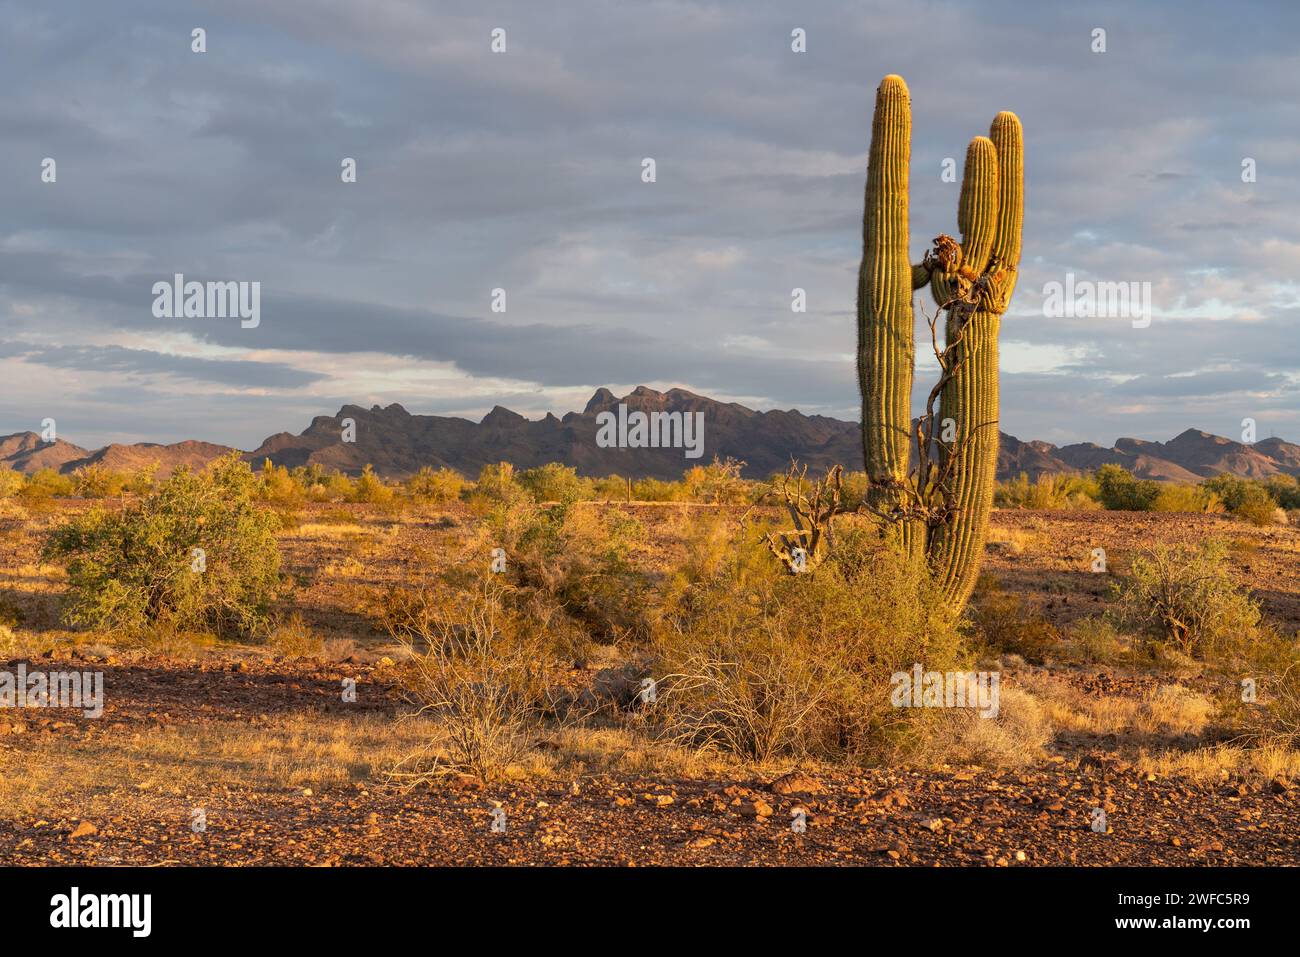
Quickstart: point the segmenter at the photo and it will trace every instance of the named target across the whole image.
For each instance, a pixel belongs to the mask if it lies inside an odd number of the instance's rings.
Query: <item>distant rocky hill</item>
[[[580,474],[595,476],[614,474],[672,479],[694,464],[730,457],[746,462],[746,474],[757,478],[784,469],[792,456],[818,470],[838,462],[856,468],[862,460],[858,423],[792,411],[756,411],[735,403],[724,403],[677,388],[666,392],[640,387],[620,399],[606,388],[598,389],[582,411],[530,420],[498,405],[477,424],[464,418],[411,414],[399,405],[363,407],[346,404],[335,416],[317,416],[302,433],[277,432],[244,457],[258,466],[265,459],[290,467],[312,463],[354,474],[370,463],[382,475],[401,479],[424,466],[451,467],[473,477],[484,464],[505,460],[522,469],[554,461],[576,467]],[[1120,438],[1111,449],[1087,443],[1060,446],[1001,435],[998,476],[1087,473],[1106,463],[1116,463],[1147,479],[1193,482],[1224,472],[1249,478],[1282,473],[1300,476],[1300,446],[1272,437],[1249,446],[1191,428],[1166,443]],[[95,462],[119,470],[138,469],[156,461],[163,476],[182,464],[198,467],[231,450],[205,442],[114,444],[92,452],[66,442],[44,443],[36,433],[24,432],[0,438],[0,465],[28,473],[47,467],[66,473]],[[602,448],[596,440],[602,412],[617,416],[620,404],[630,413],[703,413],[702,457],[686,458],[682,448]],[[343,442],[345,420],[351,420],[355,441]]]
[[[689,466],[731,456],[747,463],[746,474],[762,477],[787,466],[791,454],[815,467],[861,459],[860,436],[857,424],[793,411],[758,412],[734,403],[723,403],[676,388],[663,393],[641,386],[620,400],[604,387],[596,392],[582,411],[530,420],[498,405],[478,425],[461,418],[413,415],[398,405],[369,408],[345,405],[335,417],[317,417],[302,434],[280,433],[269,438],[249,456],[291,466],[311,463],[355,473],[368,462],[384,475],[405,476],[426,465],[452,467],[472,477],[485,464],[505,460],[522,469],[554,461],[576,467],[580,474],[598,476],[613,474],[676,479]],[[599,413],[617,414],[620,402],[632,413],[703,413],[703,455],[698,459],[687,459],[682,448],[600,448],[596,442]],[[346,418],[355,422],[355,442],[340,441]]]
[[[231,451],[229,447],[191,440],[167,445],[153,443],[111,444],[93,452],[59,439],[52,443],[45,443],[38,434],[28,431],[0,437],[0,468],[8,468],[28,474],[47,467],[66,474],[81,467],[96,464],[115,471],[136,471],[157,463],[161,477],[168,475],[179,465],[201,467],[221,455]]]
[[[1003,433],[999,459],[999,477],[1003,478],[1024,472],[1033,477],[1045,473],[1089,473],[1105,464],[1118,464],[1142,478],[1191,483],[1223,473],[1252,478],[1262,478],[1281,473],[1300,476],[1300,446],[1277,438],[1271,438],[1247,445],[1195,429],[1189,429],[1165,443],[1128,438],[1120,438],[1111,449],[1091,443],[1080,443],[1059,447],[1043,442],[1022,442]]]

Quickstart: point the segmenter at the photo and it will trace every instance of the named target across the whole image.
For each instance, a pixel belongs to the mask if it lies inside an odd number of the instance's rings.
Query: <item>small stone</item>
[[[70,835],[70,839],[76,839],[84,837],[94,836],[98,834],[98,829],[94,824],[86,820],[82,820]]]
[[[773,793],[780,795],[807,794],[819,794],[824,793],[824,787],[815,779],[800,771],[793,771],[779,777],[772,782],[769,788]]]
[[[896,790],[889,790],[876,795],[873,799],[878,801],[883,804],[886,808],[895,807],[901,808],[908,807],[910,803],[906,795],[900,791]]]

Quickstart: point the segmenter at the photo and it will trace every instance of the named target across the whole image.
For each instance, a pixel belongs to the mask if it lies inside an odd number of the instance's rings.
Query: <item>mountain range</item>
[[[506,460],[523,469],[554,461],[573,466],[583,475],[676,478],[689,466],[731,456],[746,463],[745,474],[761,478],[786,468],[792,456],[816,470],[838,463],[854,468],[861,460],[859,423],[793,411],[756,411],[736,403],[724,403],[677,388],[662,393],[643,386],[618,399],[608,388],[598,389],[582,411],[532,420],[497,405],[478,423],[458,417],[411,414],[399,405],[363,407],[345,404],[335,416],[317,416],[302,433],[279,432],[266,438],[257,449],[241,453],[257,467],[266,459],[290,467],[314,464],[356,475],[368,463],[386,477],[403,478],[426,466],[451,467],[473,478],[484,464]],[[1248,445],[1190,428],[1166,443],[1121,437],[1110,449],[1089,442],[1059,446],[1041,441],[1023,441],[1002,432],[997,476],[1088,473],[1107,463],[1119,464],[1141,478],[1192,483],[1224,472],[1257,479],[1280,473],[1300,476],[1300,446],[1274,437]],[[28,473],[47,467],[66,474],[93,463],[115,470],[135,470],[157,462],[162,476],[182,465],[201,466],[232,449],[207,442],[113,444],[91,451],[60,439],[46,443],[33,431],[0,437],[0,466]],[[596,439],[602,412],[617,416],[620,403],[631,413],[703,413],[703,458],[687,459],[682,448],[601,448]],[[344,441],[345,428],[354,440]]]

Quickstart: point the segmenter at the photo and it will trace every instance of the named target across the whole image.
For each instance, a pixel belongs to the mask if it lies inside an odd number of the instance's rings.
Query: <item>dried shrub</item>
[[[990,575],[981,575],[970,606],[970,615],[978,641],[991,653],[1014,653],[1030,661],[1041,662],[1049,652],[1059,646],[1060,636],[1054,626],[1019,596],[1006,590],[1001,581]]]
[[[547,637],[547,621],[513,611],[504,586],[488,581],[475,591],[457,593],[450,599],[425,593],[415,595],[406,615],[393,618],[390,633],[406,647],[409,657],[402,667],[402,688],[415,709],[412,716],[430,718],[436,723],[437,734],[393,769],[394,777],[413,782],[452,771],[469,772],[489,781],[501,777],[533,748],[548,716],[556,715],[561,675],[566,665],[555,656]]]
[[[1225,543],[1212,539],[1198,547],[1155,545],[1134,558],[1129,575],[1120,586],[1120,620],[1139,631],[1150,642],[1163,643],[1182,655],[1221,661],[1238,653],[1239,648],[1256,640],[1260,618],[1259,606],[1235,584],[1229,572]]]
[[[775,559],[746,532],[731,535],[724,557],[698,556],[666,593],[671,604],[659,619],[654,642],[657,701],[649,717],[660,735],[677,744],[722,750],[759,761],[780,757],[864,758],[905,747],[923,718],[919,712],[890,706],[891,676],[920,662],[928,669],[948,670],[962,658],[960,640],[924,567],[909,563],[864,524],[843,528],[836,547],[820,567],[796,576],[778,573]],[[716,537],[704,533],[699,539],[716,545]]]

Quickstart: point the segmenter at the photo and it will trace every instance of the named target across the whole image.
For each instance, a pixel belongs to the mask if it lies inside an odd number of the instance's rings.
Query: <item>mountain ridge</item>
[[[368,463],[385,477],[402,478],[425,466],[453,468],[473,477],[484,464],[505,460],[522,469],[558,461],[592,477],[614,474],[672,480],[692,465],[728,457],[746,462],[745,475],[760,478],[785,468],[792,456],[816,470],[835,464],[855,465],[861,460],[860,424],[794,410],[760,411],[674,388],[661,392],[641,385],[621,398],[605,387],[598,388],[582,410],[530,419],[497,405],[477,423],[461,417],[413,414],[399,404],[364,406],[345,403],[336,415],[317,415],[301,433],[282,431],[268,436],[256,449],[240,453],[257,466],[265,459],[289,467],[314,464],[356,475]],[[1055,444],[1002,434],[997,476],[1089,473],[1105,463],[1119,464],[1142,478],[1193,483],[1223,472],[1257,479],[1280,473],[1300,476],[1300,446],[1275,437],[1248,445],[1190,427],[1165,443],[1121,436],[1110,449],[1093,443]],[[27,473],[49,467],[65,473],[96,463],[117,470],[139,469],[157,461],[164,477],[181,464],[198,468],[232,448],[193,439],[169,444],[145,443],[111,444],[92,451],[60,439],[48,444],[32,431],[0,436],[0,466]],[[700,458],[686,458],[682,448],[601,448],[596,440],[601,415],[617,412],[620,403],[632,414],[680,416],[703,413],[703,448]],[[355,441],[343,442],[345,420],[351,420]]]

